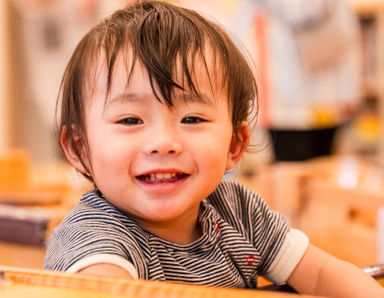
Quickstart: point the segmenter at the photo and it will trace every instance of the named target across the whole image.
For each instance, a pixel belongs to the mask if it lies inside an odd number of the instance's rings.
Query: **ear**
[[[73,144],[72,140],[69,135],[67,126],[62,128],[60,134],[60,143],[63,150],[68,160],[71,164],[74,167],[80,172],[84,174],[88,174],[87,170],[81,161],[77,153],[78,151],[80,155],[84,153],[84,146],[81,139],[76,127],[72,126],[73,136],[74,142]],[[82,156],[83,162],[87,162],[86,158]],[[76,146],[76,148],[73,147]]]
[[[250,136],[249,127],[247,122],[243,121],[240,125],[238,129],[238,137],[234,134],[233,133],[229,149],[227,160],[226,170],[229,170],[236,165],[243,155],[250,141]]]

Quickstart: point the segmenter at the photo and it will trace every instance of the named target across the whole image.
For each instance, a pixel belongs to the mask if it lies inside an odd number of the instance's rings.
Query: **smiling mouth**
[[[137,179],[146,183],[169,183],[178,181],[182,179],[184,179],[190,175],[183,173],[152,173],[150,174],[140,175],[136,177]]]

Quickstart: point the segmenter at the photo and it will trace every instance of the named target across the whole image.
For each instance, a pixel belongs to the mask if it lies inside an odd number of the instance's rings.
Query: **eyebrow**
[[[198,94],[191,92],[181,92],[180,94],[176,94],[175,99],[178,100],[183,100],[186,102],[194,102],[206,104],[208,105],[213,104],[211,99],[209,97],[202,93]]]
[[[112,98],[106,100],[105,106],[109,106],[109,105],[117,103],[132,102],[141,100],[141,97],[136,93],[123,93],[112,97]]]
[[[136,102],[141,101],[145,98],[149,98],[153,95],[151,94],[146,94],[142,95],[137,93],[124,93],[114,96],[105,102],[105,108],[116,103]],[[214,105],[213,100],[212,100],[207,96],[203,94],[196,94],[192,92],[179,92],[181,93],[175,95],[174,98],[175,99],[171,102],[181,101],[180,100],[187,103],[189,102],[193,102],[200,103],[208,105]]]

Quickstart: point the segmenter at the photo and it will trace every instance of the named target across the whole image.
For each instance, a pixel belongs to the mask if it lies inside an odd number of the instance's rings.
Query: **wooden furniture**
[[[308,179],[303,187],[303,193],[301,208],[298,218],[297,226],[309,235],[312,242],[327,251],[340,258],[360,266],[374,264],[383,261],[379,259],[379,249],[384,250],[378,246],[378,235],[383,232],[378,230],[377,213],[380,207],[384,206],[383,170],[372,164],[366,163],[360,159],[344,158],[322,159],[317,162],[318,170],[320,166],[326,174],[322,177]],[[316,164],[312,164],[311,168],[316,172]]]
[[[18,266],[28,268],[42,269],[43,267],[46,248],[42,247],[27,245],[17,244],[8,242],[0,242],[0,265],[7,266]]]
[[[260,168],[256,172],[252,178],[239,177],[240,181],[260,194],[272,209],[281,212],[292,226],[304,231],[309,237],[312,243],[340,258],[360,266],[375,264],[384,261],[379,258],[379,252],[383,254],[378,248],[378,232],[377,211],[384,203],[384,169],[373,163],[350,156],[337,156],[333,157],[319,158],[304,162],[278,163]]]
[[[0,267],[0,296],[9,298],[30,297],[79,297],[83,298],[94,297],[121,297],[125,296],[134,297],[202,297],[206,298],[213,297],[226,297],[230,298],[237,297],[245,297],[276,298],[293,297],[294,294],[242,289],[232,289],[216,288],[205,286],[200,286],[177,283],[152,281],[130,280],[92,277],[88,276],[46,271],[21,269],[13,267]],[[312,297],[310,296],[300,296],[303,297]]]
[[[54,164],[34,166],[30,162],[28,154],[23,150],[12,150],[0,155],[0,265],[15,266],[21,266],[29,268],[43,268],[43,263],[45,252],[45,246],[52,230],[62,219],[81,197],[82,193],[89,189],[90,185],[85,183],[65,164]]]

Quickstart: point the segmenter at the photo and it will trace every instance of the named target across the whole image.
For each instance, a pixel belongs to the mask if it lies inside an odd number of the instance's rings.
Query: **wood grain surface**
[[[79,297],[83,298],[90,297],[120,297],[124,296],[133,297],[149,297],[153,298],[162,297],[226,297],[230,298],[237,297],[257,297],[266,298],[266,297],[275,298],[294,297],[298,295],[285,293],[240,289],[229,289],[190,285],[178,283],[152,281],[116,279],[93,277],[76,274],[38,270],[34,270],[0,266],[0,297],[12,298],[15,297],[36,297],[40,298],[45,297]]]

